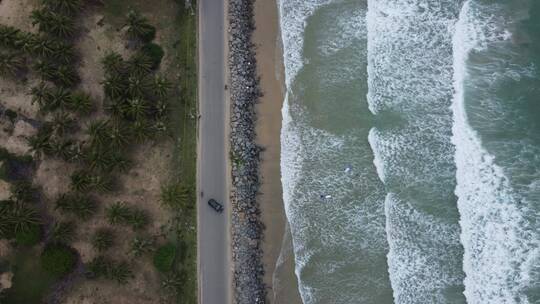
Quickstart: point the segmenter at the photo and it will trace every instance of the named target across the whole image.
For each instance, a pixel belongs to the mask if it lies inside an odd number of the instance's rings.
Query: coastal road
[[[230,223],[228,195],[227,142],[228,103],[226,99],[225,82],[226,46],[225,7],[224,0],[198,0],[199,19],[198,30],[199,66],[199,124],[197,170],[198,205],[198,260],[199,304],[231,304],[231,292]],[[220,214],[209,207],[207,202],[211,197],[224,205],[225,211]]]

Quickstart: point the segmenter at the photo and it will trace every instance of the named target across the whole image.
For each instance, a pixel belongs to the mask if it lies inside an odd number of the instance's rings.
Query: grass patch
[[[184,8],[184,0],[161,0],[157,1],[135,0],[110,0],[105,2],[105,19],[116,27],[121,27],[124,23],[123,17],[131,8],[137,9],[150,19],[151,24],[156,27],[160,43],[165,53],[161,70],[174,85],[171,99],[170,128],[173,132],[174,148],[171,169],[171,184],[180,183],[190,191],[187,200],[194,205],[196,200],[196,168],[197,122],[197,41],[196,37],[197,25],[197,17],[194,10]],[[173,265],[174,273],[179,275],[182,279],[182,284],[178,284],[176,291],[177,303],[197,303],[197,294],[196,259],[197,255],[196,230],[196,212],[175,211],[175,219],[173,228],[169,238],[178,250]],[[192,1],[192,7],[197,7],[196,1]]]

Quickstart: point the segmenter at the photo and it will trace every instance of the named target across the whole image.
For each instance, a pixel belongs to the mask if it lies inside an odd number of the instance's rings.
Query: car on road
[[[222,204],[218,203],[216,200],[212,199],[211,199],[208,201],[208,205],[214,209],[215,211],[220,213],[223,212],[224,208]]]

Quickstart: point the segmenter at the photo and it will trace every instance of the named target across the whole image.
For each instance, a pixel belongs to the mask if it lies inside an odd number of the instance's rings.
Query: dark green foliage
[[[0,52],[0,76],[8,76],[15,77],[19,75],[23,72],[26,67],[26,62],[25,58],[22,54],[15,52]]]
[[[11,198],[12,200],[27,203],[32,203],[36,202],[39,198],[39,194],[38,190],[33,187],[31,182],[27,180],[17,180],[13,182],[12,181],[10,189],[12,197]]]
[[[144,42],[148,42],[152,41],[155,37],[156,31],[155,27],[149,24],[147,19],[141,15],[138,11],[134,10],[130,10],[127,15],[127,26],[128,26],[127,30],[128,36],[132,39],[136,39]]]
[[[44,155],[49,155],[52,153],[52,149],[50,139],[50,135],[37,132],[39,133],[29,138],[28,139],[28,143],[30,147],[30,149],[38,158]]]
[[[102,252],[108,249],[112,246],[114,237],[113,233],[110,229],[104,228],[99,228],[92,237],[91,242],[93,247],[100,252]]]
[[[179,273],[175,272],[170,272],[172,273],[169,273],[162,279],[161,284],[161,288],[167,292],[168,293],[174,294],[178,293],[179,289],[185,284],[185,279],[183,275]]]
[[[7,201],[0,201],[0,237],[13,237],[17,233],[29,230],[32,226],[40,224],[41,221],[38,212],[32,207],[28,206],[21,202]]]
[[[16,242],[20,245],[31,246],[36,245],[41,240],[42,234],[41,227],[38,225],[32,225],[27,229],[16,232],[15,237]]]
[[[78,170],[73,173],[71,177],[71,186],[73,190],[81,192],[87,192],[93,190],[100,192],[108,192],[112,191],[113,187],[113,183],[109,176],[105,175],[101,175],[87,170]]]
[[[77,113],[80,115],[87,115],[91,113],[94,108],[94,106],[91,97],[87,94],[83,92],[77,91],[72,94],[71,97],[69,104],[67,106],[68,109]]]
[[[54,79],[48,79],[60,86],[67,87],[69,88],[75,86],[80,80],[80,79],[76,70],[74,66],[70,65],[61,65],[57,67],[55,72]]]
[[[123,111],[126,115],[128,117],[132,119],[137,120],[142,118],[148,114],[150,108],[149,107],[148,102],[141,98],[134,98],[136,99],[131,99],[129,100],[124,104]]]
[[[151,86],[152,84],[147,77],[135,76],[130,76],[127,83],[128,85],[128,90],[129,96],[142,98],[150,92],[152,88]]]
[[[57,277],[62,277],[68,274],[73,271],[76,265],[77,261],[77,254],[75,250],[65,245],[59,244],[52,244],[45,247],[41,255],[41,263],[44,270],[53,275]]]
[[[130,226],[134,229],[141,229],[145,227],[149,223],[149,219],[147,213],[143,210],[138,209],[129,206],[123,202],[116,202],[116,203],[106,208],[106,215],[108,220],[110,224],[115,225],[125,225]]]
[[[190,197],[191,197],[190,193],[189,188],[184,185],[180,183],[172,183],[162,187],[161,192],[161,203],[166,206],[174,210],[188,209],[192,209],[194,207],[190,203]]]
[[[132,240],[131,245],[131,253],[137,257],[149,252],[153,251],[154,249],[155,244],[153,239],[152,238],[137,236]]]
[[[117,74],[113,74],[106,77],[107,78],[103,81],[104,91],[106,96],[112,99],[122,98],[124,95],[127,89],[127,81],[121,76]]]
[[[142,47],[142,52],[148,56],[152,61],[153,65],[153,69],[155,69],[159,68],[161,62],[164,55],[164,51],[163,51],[162,47],[157,44],[153,43],[148,43]]]
[[[149,123],[144,119],[139,119],[137,120],[131,124],[131,133],[133,137],[137,142],[141,143],[145,141],[151,137],[152,133],[152,129]]]
[[[153,262],[156,269],[161,272],[164,273],[171,271],[174,260],[176,256],[176,246],[170,243],[160,247],[154,254]]]
[[[132,56],[128,62],[128,68],[131,75],[141,77],[145,76],[151,73],[153,68],[154,64],[153,60],[146,54],[142,52],[138,52]]]
[[[35,10],[31,13],[32,25],[38,26],[39,31],[43,32],[47,34],[61,38],[68,38],[73,36],[75,32],[75,24],[74,20],[71,16],[67,15],[57,12],[52,11],[46,8]]]
[[[57,157],[66,161],[70,161],[73,157],[73,144],[74,146],[73,141],[60,138],[54,138],[56,139],[51,139],[50,144],[50,155],[56,157]]]
[[[75,119],[65,112],[59,112],[54,115],[52,122],[52,127],[54,132],[59,136],[64,136],[65,134],[75,130],[75,129],[77,125]]]
[[[33,69],[38,73],[40,77],[46,80],[53,80],[55,77],[56,71],[56,67],[54,63],[48,60],[39,60],[34,63]]]
[[[169,94],[170,90],[172,86],[170,82],[165,78],[161,76],[156,76],[153,81],[153,95],[160,100],[166,98]]]
[[[86,220],[93,216],[97,210],[97,206],[95,202],[89,197],[79,194],[71,193],[61,195],[59,199],[57,199],[55,209],[59,210],[62,214],[70,214],[74,215],[80,219]]]
[[[42,3],[48,8],[55,11],[64,13],[65,14],[75,14],[81,10],[83,6],[83,2],[80,0],[42,0]]]
[[[0,24],[0,45],[4,48],[16,48],[20,38],[20,31],[14,27],[3,25]]]
[[[68,221],[70,222],[55,222],[51,230],[50,235],[50,241],[54,243],[68,243],[72,242],[75,238],[76,230],[76,226],[74,222]]]
[[[110,280],[113,280],[121,284],[126,284],[129,279],[133,277],[133,273],[128,263],[123,261],[119,262],[116,262],[108,259],[103,256],[98,256],[91,261],[87,266],[89,272],[91,277],[104,277]]]
[[[102,64],[107,75],[120,75],[126,72],[126,63],[123,59],[121,55],[115,52],[110,52],[105,55],[101,61]]]

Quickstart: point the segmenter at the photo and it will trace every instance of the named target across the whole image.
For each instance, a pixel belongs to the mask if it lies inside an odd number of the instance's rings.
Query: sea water
[[[281,165],[285,207],[292,234],[300,292],[305,303],[540,303],[540,223],[540,0],[279,0],[279,6],[287,90],[283,108],[282,151]]]

